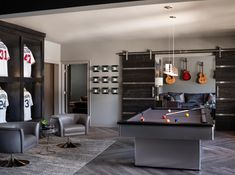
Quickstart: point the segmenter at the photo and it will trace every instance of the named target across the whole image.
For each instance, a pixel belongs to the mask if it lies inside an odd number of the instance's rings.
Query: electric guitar
[[[185,63],[185,69],[183,70],[183,72],[182,72],[182,78],[183,80],[187,81],[191,79],[191,75],[190,75],[190,72],[187,70],[187,58],[185,58],[185,60],[182,62]],[[184,65],[184,64],[183,65]],[[184,67],[184,66],[183,66]]]
[[[204,66],[202,61],[199,65],[201,68],[201,72],[198,73],[197,83],[198,82],[200,84],[206,84],[207,82],[207,78],[203,71],[203,66]]]

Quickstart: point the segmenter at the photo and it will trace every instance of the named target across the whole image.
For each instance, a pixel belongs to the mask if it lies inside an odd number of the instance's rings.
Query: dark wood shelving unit
[[[234,109],[235,103],[235,81],[233,80],[235,76],[235,51],[226,51],[228,52],[223,52],[216,54],[216,107],[216,129],[221,130],[235,130],[235,107]]]
[[[155,102],[154,93],[154,85],[155,65],[155,61],[153,55],[151,57],[150,54],[145,53],[147,54],[138,54],[126,56],[122,56],[120,57],[121,61],[122,77],[122,84],[121,82],[122,90],[122,120],[126,120],[133,116],[133,115],[137,114],[150,107],[154,107],[154,100]]]
[[[20,26],[12,24],[2,21],[0,21],[0,38],[3,43],[7,46],[9,52],[10,58],[8,62],[8,77],[0,77],[0,86],[5,90],[8,95],[9,105],[7,109],[6,118],[7,122],[14,121],[24,121],[24,87],[31,93],[34,105],[31,108],[32,120],[38,120],[43,118],[44,110],[43,104],[44,76],[44,42],[45,34],[40,32],[36,31]],[[31,51],[33,55],[36,62],[32,66],[32,70],[31,77],[28,78],[24,77],[24,66],[23,61],[24,45],[26,45]]]

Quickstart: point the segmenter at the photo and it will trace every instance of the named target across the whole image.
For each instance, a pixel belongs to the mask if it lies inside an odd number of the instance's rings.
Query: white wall
[[[56,114],[61,113],[61,75],[61,44],[60,44],[46,40],[45,39],[44,46],[44,62],[46,63],[50,63],[55,65],[54,68],[54,106],[54,113]]]
[[[62,61],[76,60],[89,60],[91,65],[112,65],[119,64],[119,57],[115,54],[123,50],[134,51],[145,51],[146,49],[159,50],[168,50],[168,39],[148,40],[106,40],[104,39],[102,40],[82,41],[74,43],[64,44],[62,46]],[[120,95],[97,95],[91,94],[91,124],[94,126],[108,126],[106,127],[116,126],[117,121],[120,119],[120,112],[121,108],[120,101]],[[235,37],[199,37],[195,38],[175,38],[175,49],[212,49],[218,46],[226,48],[235,48]],[[95,74],[91,71],[91,77]],[[91,88],[95,86],[92,82]]]

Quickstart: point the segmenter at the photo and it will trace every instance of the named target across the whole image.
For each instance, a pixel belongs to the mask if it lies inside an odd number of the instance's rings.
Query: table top
[[[213,120],[210,115],[206,110],[207,109],[199,109],[189,110],[175,109],[170,111],[173,112],[183,112],[169,115],[165,115],[170,112],[167,111],[169,110],[163,109],[152,109],[150,108],[138,114],[129,119],[129,120],[117,122],[119,124],[148,125],[161,125],[182,126],[210,126],[210,127],[214,125]],[[170,122],[166,122],[166,119],[163,118],[164,115],[168,119],[170,119]],[[141,121],[141,117],[143,117],[145,121]],[[185,113],[186,115],[187,112],[190,116],[186,117]],[[184,112],[181,111],[186,111]]]
[[[59,130],[56,128],[49,128],[45,129],[42,129],[42,132],[46,134],[53,134],[57,132]]]

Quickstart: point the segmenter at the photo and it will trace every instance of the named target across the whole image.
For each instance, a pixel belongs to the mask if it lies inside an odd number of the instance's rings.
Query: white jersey
[[[5,123],[6,121],[6,114],[7,106],[9,106],[8,98],[7,94],[4,90],[0,90],[0,123]]]
[[[8,50],[5,44],[1,41],[0,42],[0,76],[8,76],[8,67],[7,63],[10,58]]]
[[[24,77],[31,77],[31,68],[32,64],[36,63],[35,62],[34,56],[33,55],[30,49],[25,45],[24,48]]]
[[[31,106],[33,106],[33,103],[31,94],[26,90],[24,92],[24,121],[32,120],[31,113]]]

